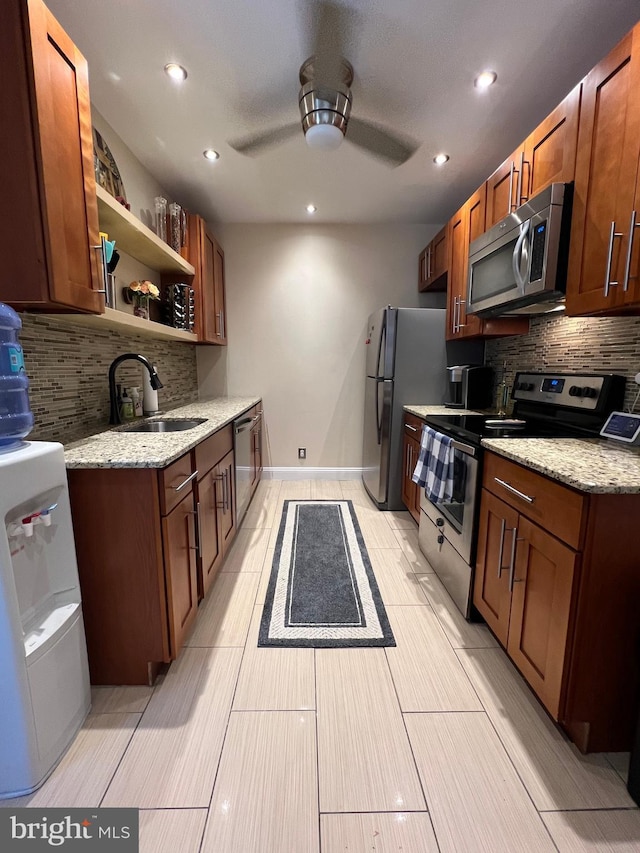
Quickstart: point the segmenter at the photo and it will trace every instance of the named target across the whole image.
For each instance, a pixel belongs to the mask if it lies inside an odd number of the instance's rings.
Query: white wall
[[[229,342],[228,348],[200,347],[197,352],[200,396],[257,394],[263,398],[267,430],[265,465],[277,467],[299,466],[338,468],[361,466],[366,321],[370,313],[388,304],[405,307],[436,307],[444,305],[444,296],[422,295],[417,292],[418,255],[440,226],[258,225],[230,225],[218,227],[216,235],[224,248]],[[297,447],[307,447],[307,463],[297,461]]]

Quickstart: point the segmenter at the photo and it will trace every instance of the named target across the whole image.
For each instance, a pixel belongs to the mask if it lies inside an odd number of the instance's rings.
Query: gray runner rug
[[[284,505],[260,629],[258,646],[321,647],[396,646],[351,500],[286,500]]]

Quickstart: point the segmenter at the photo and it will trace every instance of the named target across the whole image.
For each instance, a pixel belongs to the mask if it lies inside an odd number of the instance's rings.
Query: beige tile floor
[[[485,626],[465,623],[418,548],[416,527],[407,512],[378,513],[358,482],[262,481],[225,565],[201,608],[195,626],[179,658],[153,687],[94,688],[92,714],[51,778],[33,796],[1,802],[0,806],[139,806],[142,853],[463,853],[575,852],[626,853],[640,850],[640,812],[625,791],[626,754],[579,755],[549,719]],[[257,649],[256,644],[283,501],[289,498],[352,499],[398,646],[386,649]]]

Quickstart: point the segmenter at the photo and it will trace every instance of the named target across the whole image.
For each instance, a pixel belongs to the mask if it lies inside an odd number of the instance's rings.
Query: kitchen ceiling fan
[[[300,66],[299,77],[301,88],[298,97],[301,121],[255,134],[229,142],[230,146],[239,153],[250,155],[260,154],[267,147],[284,141],[299,133],[301,125],[307,143],[310,147],[328,150],[337,148],[344,139],[395,166],[401,165],[411,157],[419,145],[408,138],[371,122],[351,117],[352,99],[351,87],[354,77],[354,68],[344,57],[343,47],[348,41],[348,18],[345,8],[329,0],[318,0],[313,6],[313,54]]]

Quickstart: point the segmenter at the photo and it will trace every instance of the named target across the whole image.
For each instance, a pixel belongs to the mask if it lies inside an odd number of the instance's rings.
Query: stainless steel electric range
[[[461,612],[468,619],[473,617],[472,594],[482,473],[482,439],[492,438],[579,437],[597,437],[609,413],[623,406],[625,377],[612,374],[573,374],[518,372],[511,393],[515,406],[510,419],[487,415],[432,415],[425,419],[430,427],[453,439],[454,457],[454,487],[452,500],[442,503],[432,503],[422,491],[419,533],[420,547]]]

